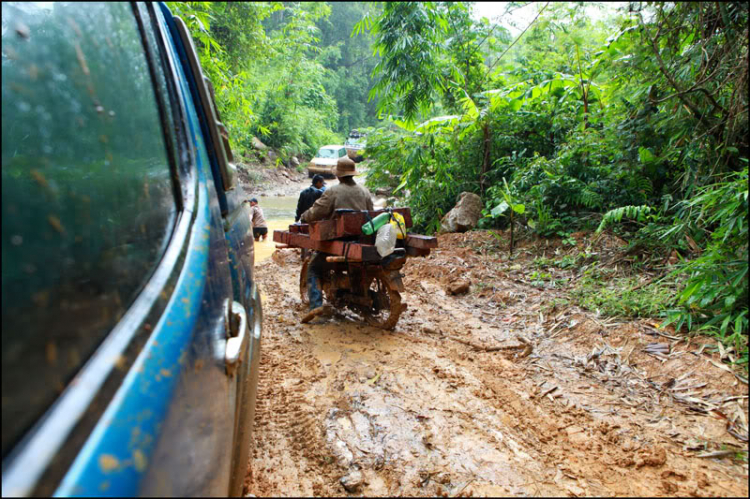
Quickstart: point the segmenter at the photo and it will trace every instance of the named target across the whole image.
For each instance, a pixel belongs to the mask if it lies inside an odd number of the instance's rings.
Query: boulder
[[[258,150],[266,150],[267,146],[256,137],[252,137],[251,143],[252,142],[253,147]]]
[[[364,482],[364,478],[362,472],[356,469],[351,471],[340,479],[340,482],[343,486],[347,492],[352,493],[357,492]]]
[[[483,206],[480,197],[474,193],[464,192],[459,195],[458,203],[445,215],[441,221],[441,232],[464,232],[474,228],[480,219]]]
[[[449,284],[446,290],[448,294],[453,295],[465,294],[465,293],[469,292],[470,288],[470,281],[466,280],[458,280]]]
[[[290,160],[290,166],[295,168],[301,165],[297,157],[296,156],[292,156]]]

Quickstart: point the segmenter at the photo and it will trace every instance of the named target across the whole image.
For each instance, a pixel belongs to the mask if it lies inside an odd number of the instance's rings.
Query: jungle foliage
[[[486,207],[481,225],[488,228],[519,224],[516,228],[544,236],[564,236],[577,229],[613,230],[630,242],[629,251],[643,253],[659,263],[676,254],[682,261],[669,271],[670,283],[677,279],[680,292],[661,308],[666,320],[677,327],[713,333],[733,344],[747,363],[748,295],[748,6],[740,2],[632,2],[612,16],[593,23],[584,4],[538,3],[537,16],[519,38],[485,19],[473,20],[465,3],[433,2],[388,3],[379,14],[366,15],[353,29],[359,37],[368,32],[380,59],[372,74],[377,79],[370,94],[387,124],[370,132],[367,154],[374,162],[369,178],[370,186],[389,186],[409,201],[418,230],[433,232],[463,190],[481,195]]]
[[[280,152],[282,161],[293,155],[312,156],[320,146],[331,143],[342,143],[351,129],[376,124],[376,108],[364,99],[371,86],[370,72],[376,63],[369,40],[363,37],[350,39],[352,27],[365,14],[376,9],[375,5],[352,2],[176,2],[166,2],[171,10],[186,21],[200,54],[202,67],[214,83],[219,110],[228,129],[235,152],[241,154],[252,148],[252,138],[256,137]]]

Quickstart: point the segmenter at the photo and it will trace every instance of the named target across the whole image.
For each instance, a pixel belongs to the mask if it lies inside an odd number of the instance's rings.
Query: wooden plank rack
[[[376,262],[382,260],[374,245],[375,236],[363,234],[361,228],[368,220],[368,216],[373,218],[387,210],[364,211],[342,210],[336,210],[333,218],[307,224],[291,224],[288,231],[274,231],[273,241],[292,247],[305,248],[345,257],[350,261],[357,262]],[[437,247],[437,239],[429,236],[407,233],[407,238],[398,240],[397,247],[405,248],[407,256],[424,256],[429,255],[431,249]],[[403,216],[407,229],[412,226],[410,208],[395,208],[391,210]]]

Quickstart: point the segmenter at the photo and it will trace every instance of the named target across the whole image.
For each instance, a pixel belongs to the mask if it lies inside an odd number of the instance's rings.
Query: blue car
[[[203,75],[194,45],[184,23],[160,3],[50,3],[2,2],[2,495],[111,496],[160,495],[184,496],[241,495],[250,452],[259,364],[262,316],[260,295],[253,278],[254,252],[248,205],[243,203],[226,130],[215,104],[211,82]]]

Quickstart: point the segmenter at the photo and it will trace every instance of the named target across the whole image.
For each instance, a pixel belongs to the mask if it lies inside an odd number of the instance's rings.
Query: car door
[[[236,373],[235,420],[233,444],[227,448],[231,450],[231,463],[230,494],[237,495],[241,493],[250,447],[250,439],[254,417],[259,364],[262,315],[259,291],[253,279],[254,252],[248,205],[243,202],[242,193],[236,188],[235,181],[236,177],[226,129],[220,120],[220,116],[214,100],[212,83],[203,75],[194,45],[185,25],[179,17],[172,17],[167,7],[161,2],[158,14],[161,29],[179,63],[180,80],[185,86],[185,93],[189,89],[195,109],[196,126],[200,126],[205,141],[214,186],[223,219],[223,227],[233,288],[234,306],[247,317],[248,341],[243,348],[240,366]],[[189,433],[189,428],[179,424],[179,417],[175,424],[176,432]],[[157,494],[177,492],[148,488],[147,492]],[[171,451],[167,445],[165,459]],[[174,438],[179,440],[183,437],[177,434]]]
[[[79,3],[3,5],[3,44],[3,118],[3,320],[3,495],[131,495],[151,491],[181,495],[223,495],[228,491],[238,404],[239,378],[227,365],[230,345],[240,360],[249,347],[242,328],[249,329],[245,306],[236,307],[219,196],[214,180],[208,151],[193,100],[168,39],[160,30],[159,10],[143,5]]]

